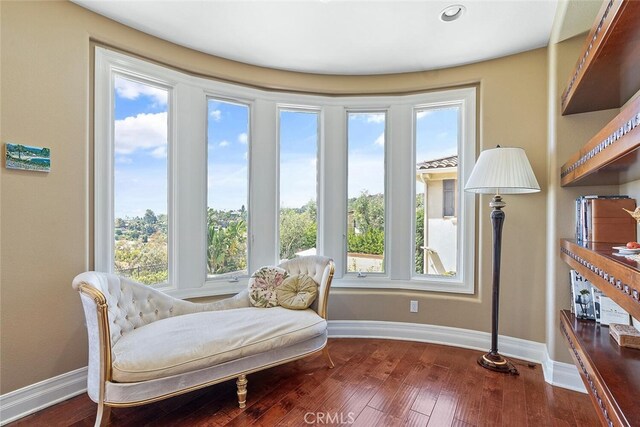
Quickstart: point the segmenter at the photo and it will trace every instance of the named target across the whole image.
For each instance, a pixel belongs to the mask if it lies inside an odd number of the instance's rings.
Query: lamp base
[[[484,368],[497,372],[504,373],[509,373],[515,375],[519,375],[518,371],[513,364],[497,352],[490,352],[483,355],[478,358],[478,364]]]

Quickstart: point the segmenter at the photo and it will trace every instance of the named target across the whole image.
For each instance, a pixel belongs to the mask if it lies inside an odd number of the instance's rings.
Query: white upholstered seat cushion
[[[290,310],[280,307],[266,309],[252,307],[227,310],[220,312],[202,312],[173,317],[157,321],[136,329],[120,338],[112,349],[113,365],[113,380],[117,382],[135,382],[166,377],[212,366],[228,361],[299,343],[322,334],[326,329],[326,321],[311,310]]]

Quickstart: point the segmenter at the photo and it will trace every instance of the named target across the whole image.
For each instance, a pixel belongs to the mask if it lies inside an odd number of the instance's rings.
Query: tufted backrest
[[[288,271],[290,275],[306,274],[312,277],[319,286],[319,297],[311,307],[320,315],[326,318],[326,308],[328,295],[328,291],[330,287],[333,274],[333,263],[332,259],[327,257],[314,255],[315,256],[305,256],[294,258],[283,262],[278,266]]]
[[[108,315],[111,345],[115,344],[121,336],[132,330],[158,320],[174,316],[191,313],[203,310],[205,306],[173,298],[153,288],[113,274],[94,272],[86,272],[77,276],[73,282],[74,289],[79,290],[81,286],[90,286],[101,292],[105,297],[108,308]]]

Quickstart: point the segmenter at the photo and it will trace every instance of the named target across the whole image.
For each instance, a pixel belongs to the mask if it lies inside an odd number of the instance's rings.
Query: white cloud
[[[222,114],[221,110],[214,110],[210,112],[210,116],[214,119],[213,120],[217,122],[221,120],[222,116]]]
[[[433,110],[423,110],[417,112],[416,116],[418,120],[428,116],[432,114],[433,112]]]
[[[230,143],[226,140],[224,140],[219,143],[220,148],[221,147],[227,147],[229,144]]]
[[[115,121],[115,153],[124,155],[130,154],[139,149],[148,150],[155,150],[160,147],[164,147],[166,154],[167,136],[167,112],[160,113],[143,113],[123,119]]]
[[[248,140],[248,136],[247,133],[242,133],[238,135],[238,141],[242,144],[247,144]]]
[[[142,95],[151,97],[158,105],[167,105],[168,94],[167,90],[151,86],[122,78],[115,78],[115,88],[118,95],[123,98],[131,100],[135,100]]]
[[[248,158],[248,152],[244,152],[244,157],[243,155],[244,160],[247,160]]]
[[[155,148],[151,153],[151,156],[158,159],[167,158],[167,147],[165,146]]]
[[[366,114],[366,122],[369,123],[384,123],[385,121],[385,116],[387,116],[383,113],[368,113],[370,114]]]
[[[117,156],[115,160],[117,164],[131,164],[133,163],[133,159],[129,158],[131,157],[121,156]]]
[[[385,141],[385,134],[383,131],[379,136],[374,142],[377,145],[381,147],[384,147]]]

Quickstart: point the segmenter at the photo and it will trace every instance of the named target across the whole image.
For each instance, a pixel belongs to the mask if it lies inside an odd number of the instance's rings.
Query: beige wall
[[[429,72],[398,75],[357,77],[299,74],[259,68],[215,58],[167,43],[120,25],[66,2],[0,2],[1,36],[1,109],[0,140],[51,147],[52,171],[46,175],[1,169],[1,308],[1,394],[86,365],[86,340],[80,301],[69,282],[78,273],[91,267],[90,88],[90,38],[192,72],[263,87],[334,94],[394,93],[479,83],[479,141],[482,149],[498,144],[525,147],[543,192],[524,196],[507,196],[502,276],[501,334],[544,342],[546,199],[547,156],[546,149],[546,96],[547,62],[546,48],[474,65]],[[479,198],[478,294],[473,296],[438,295],[414,292],[364,291],[337,289],[331,294],[330,319],[368,319],[427,323],[486,331],[490,330],[491,238],[488,197]],[[409,314],[409,299],[420,301],[420,313]]]

